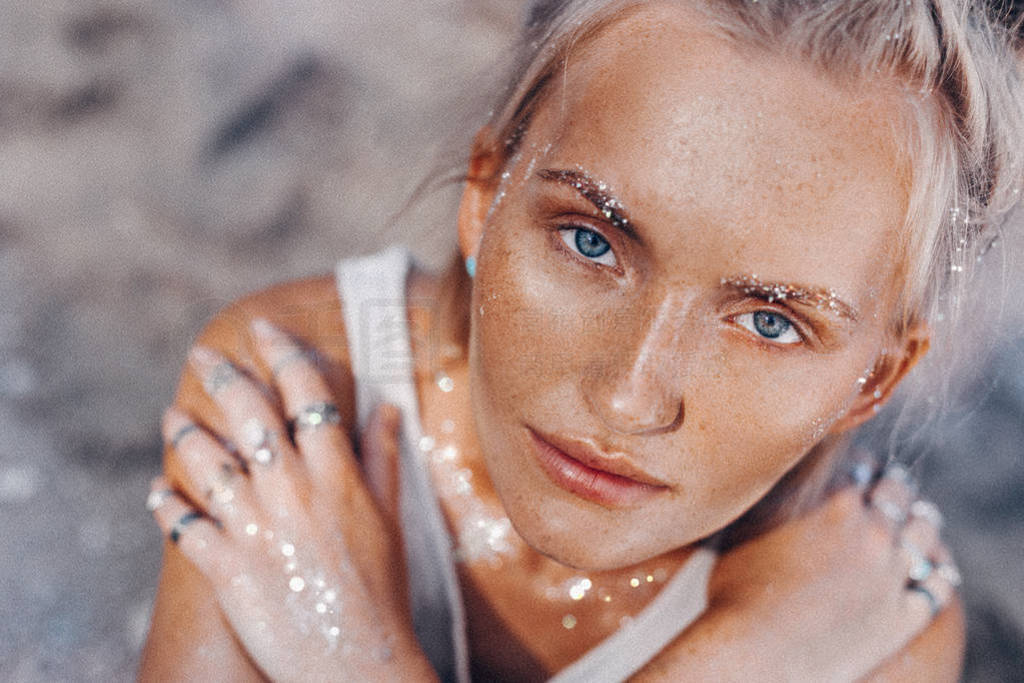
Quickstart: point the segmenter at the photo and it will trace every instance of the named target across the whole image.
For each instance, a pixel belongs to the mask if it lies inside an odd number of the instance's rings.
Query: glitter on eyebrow
[[[859,319],[859,314],[855,309],[840,298],[834,289],[818,289],[801,287],[782,283],[764,282],[756,275],[729,278],[722,278],[720,282],[723,286],[733,287],[748,295],[754,295],[765,299],[769,302],[792,300],[815,308],[820,311],[828,312],[855,322]]]
[[[635,236],[629,220],[626,216],[627,212],[621,201],[612,196],[610,189],[606,183],[594,180],[586,171],[581,168],[577,170],[558,170],[548,169],[542,170],[537,174],[543,179],[569,185],[597,208],[599,212],[617,228]]]

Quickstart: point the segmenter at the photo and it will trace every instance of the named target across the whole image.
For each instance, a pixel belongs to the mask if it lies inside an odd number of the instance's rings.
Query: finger
[[[380,507],[392,520],[397,519],[398,509],[399,433],[401,414],[398,408],[390,404],[385,404],[378,407],[373,413],[362,436],[361,443],[362,463],[367,483],[374,498]]]
[[[940,540],[939,531],[928,521],[922,518],[911,517],[901,531],[901,542],[914,545],[926,558],[933,559]]]
[[[891,465],[886,468],[881,477],[868,494],[869,506],[882,517],[894,532],[900,529],[907,520],[910,508],[915,496],[915,488],[909,474],[905,468],[897,465]]]
[[[918,631],[927,626],[949,603],[955,589],[937,573],[933,573],[927,580],[908,584],[905,594],[907,608]]]
[[[246,463],[253,489],[264,505],[279,510],[289,507],[295,500],[304,498],[303,488],[307,482],[301,480],[296,454],[287,436],[284,422],[279,411],[269,400],[264,390],[219,354],[209,349],[197,346],[191,352],[190,359],[207,392],[221,410],[227,422],[231,440],[236,443]]]
[[[238,519],[251,519],[254,515],[255,503],[246,477],[238,460],[207,432],[198,426],[184,412],[172,407],[165,412],[162,424],[162,431],[169,448],[168,468],[177,488],[182,491],[187,499],[201,511],[230,526],[236,525]]]
[[[147,507],[153,515],[158,526],[171,544],[176,546],[200,571],[208,576],[219,568],[211,559],[217,555],[225,556],[227,552],[224,537],[213,521],[204,515],[196,508],[187,503],[184,498],[170,487],[170,482],[161,476],[152,481],[150,494],[147,500]]]
[[[330,390],[316,366],[310,351],[264,319],[256,319],[251,326],[256,342],[257,350],[272,373],[284,405],[284,411],[294,428],[293,436],[314,482],[321,482],[330,487],[335,487],[347,467],[353,474],[357,467],[349,440],[340,423],[340,415]]]

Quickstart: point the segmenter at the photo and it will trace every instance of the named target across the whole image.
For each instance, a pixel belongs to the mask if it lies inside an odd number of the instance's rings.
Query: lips
[[[528,428],[535,454],[542,471],[559,487],[584,499],[609,507],[627,507],[636,505],[652,498],[668,490],[667,485],[629,460],[627,456],[609,456],[584,442],[541,433]]]

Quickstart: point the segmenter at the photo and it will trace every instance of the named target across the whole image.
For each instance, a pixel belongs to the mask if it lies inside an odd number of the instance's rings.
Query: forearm
[[[141,656],[138,677],[140,681],[210,680],[244,683],[266,680],[248,658],[222,616],[211,587],[174,546],[167,545],[148,638]]]
[[[827,672],[812,664],[813,657],[802,656],[800,642],[786,646],[783,638],[764,619],[754,619],[729,609],[711,609],[664,650],[631,680],[640,683],[680,681],[821,680],[854,680],[858,675],[848,662],[832,661]],[[931,624],[899,652],[879,663],[878,667],[861,680],[873,683],[910,680],[947,681],[953,683],[959,679],[964,651],[965,635],[963,610],[959,600],[954,600]]]

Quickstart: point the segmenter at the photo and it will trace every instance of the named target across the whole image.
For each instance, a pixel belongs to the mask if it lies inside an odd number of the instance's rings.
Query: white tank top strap
[[[386,402],[396,405],[402,412],[400,483],[400,518],[408,567],[410,599],[415,631],[423,648],[442,680],[469,683],[469,672],[464,611],[455,568],[451,542],[419,443],[422,437],[407,316],[406,283],[411,260],[405,248],[396,247],[369,257],[341,260],[336,267],[337,286],[343,309],[355,386],[359,431],[364,429],[375,407]]]

